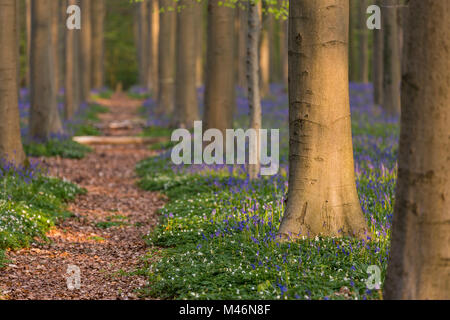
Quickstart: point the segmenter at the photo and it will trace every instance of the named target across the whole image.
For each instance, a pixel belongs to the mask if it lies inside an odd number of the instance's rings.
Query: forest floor
[[[9,263],[0,273],[0,291],[3,299],[133,299],[140,298],[135,290],[147,285],[147,277],[132,272],[144,263],[141,257],[147,253],[148,249],[142,237],[158,223],[157,210],[164,205],[164,197],[157,193],[140,190],[136,184],[137,178],[135,172],[136,163],[155,154],[145,145],[98,145],[84,158],[79,160],[56,158],[38,158],[47,167],[50,175],[71,181],[86,189],[87,193],[78,197],[68,208],[74,217],[66,219],[51,230],[47,236],[51,242],[44,244],[34,244],[30,248],[6,252]],[[131,120],[138,118],[138,111],[143,101],[131,99],[123,93],[117,93],[109,100],[100,100],[95,102],[109,108],[109,112],[100,115],[101,125],[106,128],[110,122]],[[80,268],[81,288],[72,290],[68,290],[69,264]],[[104,129],[103,134],[107,136],[133,136],[140,133],[141,127],[117,130]]]

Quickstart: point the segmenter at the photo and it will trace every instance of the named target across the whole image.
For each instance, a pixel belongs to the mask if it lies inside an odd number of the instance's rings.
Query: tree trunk
[[[175,38],[177,17],[175,3],[171,0],[159,0],[159,7],[165,11],[160,13],[160,28],[159,37],[158,60],[159,61],[158,68],[159,85],[158,92],[158,113],[172,114],[174,107],[174,94],[175,72],[175,46],[176,48]],[[174,10],[168,10],[169,5],[175,7]]]
[[[393,219],[390,256],[384,288],[384,299],[450,299],[450,136],[449,126],[450,120],[450,50],[450,1],[410,0],[409,5],[408,24],[404,55],[406,69],[403,75],[401,129],[399,152],[399,163],[395,207]]]
[[[196,38],[195,37],[196,45],[196,86],[201,87],[204,82],[204,58],[203,60],[204,52],[204,11],[203,2],[199,2],[195,5],[199,7],[196,10],[196,30],[195,34]]]
[[[92,0],[81,0],[81,17],[82,21],[81,36],[81,57],[81,79],[82,101],[84,102],[88,100],[90,94],[91,88],[91,65],[92,43],[92,37],[91,14],[91,10]]]
[[[383,34],[384,38],[383,45],[383,64],[384,68],[383,85],[383,107],[390,115],[400,114],[400,98],[401,76],[401,59],[399,47],[398,19],[397,16],[398,8],[395,6],[398,4],[398,0],[383,0],[384,6],[382,14],[383,17],[382,22]]]
[[[283,82],[285,86],[288,86],[288,80],[289,82],[288,75],[288,24],[288,20],[284,20],[280,22],[281,31],[280,32],[281,35],[280,40],[281,53],[282,75]]]
[[[377,105],[381,105],[383,98],[383,29],[373,30],[374,34],[374,38],[373,43],[374,43],[373,50],[373,75],[374,97],[374,103]],[[380,0],[378,0],[376,5],[381,5]]]
[[[30,74],[31,46],[31,0],[26,0],[25,4],[26,6],[26,42],[27,40],[26,57],[27,61],[26,66],[26,88],[30,88],[31,85]]]
[[[17,3],[16,0],[0,0],[0,35],[0,97],[0,113],[2,116],[2,121],[0,121],[0,160],[10,161],[16,164],[22,164],[25,159],[25,155],[23,151],[21,138],[19,112],[18,104],[17,73],[18,64],[17,55],[17,40],[16,7]]]
[[[258,133],[262,126],[262,119],[261,102],[259,78],[259,44],[261,32],[261,24],[260,11],[257,4],[253,0],[248,2],[248,29],[247,52],[247,67],[248,98],[250,113],[250,128],[254,129]],[[249,164],[248,169],[250,179],[255,179],[258,177],[260,169],[260,138],[257,133],[257,142],[255,145],[255,149],[249,150],[251,158],[257,159],[257,164]]]
[[[207,59],[205,95],[205,111],[203,116],[205,129],[213,128],[221,130],[225,137],[226,129],[232,129],[233,125],[233,112],[235,108],[235,76],[234,69],[230,67],[234,64],[235,46],[234,9],[219,4],[220,0],[208,0],[208,22],[207,45]]]
[[[176,115],[175,122],[177,126],[187,128],[193,127],[194,121],[199,119],[198,110],[198,103],[196,87],[196,62],[195,31],[195,14],[197,7],[191,0],[180,0],[179,5],[183,6],[178,15],[177,23],[176,42],[177,47],[176,54],[175,105]]]
[[[31,102],[29,131],[30,137],[43,141],[47,140],[52,133],[60,133],[62,128],[58,113],[55,85],[53,77],[53,51],[51,43],[51,34],[50,23],[51,5],[50,0],[31,1],[32,16],[31,45],[31,58],[30,62],[31,68]]]
[[[148,49],[149,53],[148,68],[148,89],[156,95],[158,91],[158,56],[159,34],[159,5],[157,0],[150,0],[148,4],[149,24],[149,47]]]
[[[145,0],[136,3],[136,9],[138,28],[138,45],[137,43],[139,61],[138,59],[139,67],[139,82],[142,87],[147,88],[149,87],[148,80],[149,50],[149,36],[148,11],[147,0]]]
[[[261,96],[265,97],[270,94],[270,46],[269,39],[268,22],[269,18],[267,15],[263,17],[261,8],[262,6],[261,0],[258,5],[259,7],[262,24],[261,34],[260,51],[260,74],[261,80],[260,84],[261,88]]]
[[[359,74],[359,78],[362,83],[369,83],[369,64],[368,49],[369,51],[368,44],[368,29],[366,25],[367,15],[366,17],[367,4],[367,0],[359,0],[359,42],[359,63],[360,67]]]
[[[239,23],[238,34],[238,76],[237,74],[238,81],[238,85],[242,88],[247,88],[247,63],[246,65],[247,59],[247,44],[248,34],[247,30],[248,20],[248,13],[246,9],[238,8],[238,19]]]
[[[66,55],[65,59],[66,63],[65,82],[65,108],[64,117],[68,120],[72,118],[79,106],[81,98],[80,95],[80,83],[79,72],[80,68],[79,63],[79,30],[68,30],[67,27],[65,32],[66,36]],[[79,5],[78,0],[68,0],[66,5]]]
[[[92,3],[91,13],[92,25],[92,50],[91,73],[91,87],[97,90],[101,89],[104,85],[104,23],[106,11],[105,4],[105,0],[94,0]]]
[[[350,12],[349,25],[349,75],[350,81],[354,82],[358,81],[359,72],[358,63],[358,59],[357,44],[358,46],[357,38],[355,30],[357,25],[357,5],[359,0],[350,0],[349,8]]]
[[[289,125],[290,135],[289,166],[289,190],[286,210],[279,231],[281,238],[285,240],[299,237],[330,236],[352,236],[363,237],[368,230],[359,202],[356,187],[354,169],[349,100],[348,75],[348,42],[349,0],[300,0],[290,4],[289,38],[289,74],[290,78],[289,91]]]

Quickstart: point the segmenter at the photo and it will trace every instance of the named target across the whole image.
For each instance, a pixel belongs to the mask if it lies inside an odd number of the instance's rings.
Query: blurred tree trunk
[[[261,2],[257,3],[252,0],[248,2],[248,21],[247,60],[247,72],[248,94],[248,100],[250,112],[250,128],[254,129],[258,134],[262,124],[261,98],[260,93],[260,80],[259,69],[260,65],[259,60],[259,43],[261,35],[261,18],[260,11]],[[249,150],[250,156],[257,159],[257,164],[249,164],[248,169],[250,179],[255,179],[258,177],[260,169],[260,138],[257,134],[257,139],[256,148]]]
[[[356,236],[362,238],[368,230],[360,205],[356,189],[352,143],[348,80],[348,42],[349,0],[300,0],[290,3],[289,38],[290,83],[289,88],[289,126],[290,134],[289,163],[289,190],[286,210],[279,231],[281,238],[287,240],[304,236],[313,237],[317,235],[332,236]]]
[[[383,42],[383,101],[382,107],[391,115],[396,115],[400,113],[400,98],[401,76],[401,62],[398,23],[398,19],[397,15],[398,11],[398,0],[383,0],[382,23],[384,41]]]
[[[66,65],[65,80],[65,111],[64,113],[65,119],[71,119],[79,107],[81,99],[80,94],[81,91],[80,86],[80,60],[79,58],[80,54],[79,50],[80,50],[79,40],[80,40],[79,30],[69,30],[65,27],[66,43],[66,52],[65,61]],[[79,5],[79,0],[68,0],[66,5]]]
[[[267,14],[263,16],[262,13],[262,4],[260,0],[258,5],[262,24],[261,32],[260,51],[260,77],[261,95],[264,97],[270,94],[270,54],[269,29],[269,17]]]
[[[208,21],[207,44],[207,58],[205,92],[205,109],[203,117],[204,123],[204,127],[218,129],[225,135],[227,129],[233,128],[233,113],[235,109],[235,92],[236,80],[234,68],[229,67],[234,65],[235,49],[235,13],[234,9],[219,4],[220,0],[208,0]]]
[[[190,0],[180,0],[179,5],[183,7],[178,14],[176,32],[176,43],[177,47],[176,54],[176,68],[175,91],[175,108],[176,112],[175,122],[177,126],[187,128],[193,127],[194,121],[199,119],[198,108],[198,103],[196,87],[196,48],[195,37],[196,25],[195,21],[196,17],[196,10],[198,10],[198,6]]]
[[[16,29],[17,41],[16,45],[17,51],[17,69],[16,67],[17,73],[17,79],[16,77],[17,85],[17,89],[18,97],[20,97],[21,76],[21,67],[20,63],[21,47],[20,45],[21,41],[21,20],[20,9],[21,11],[20,5],[21,1],[17,1],[15,13],[16,13],[16,20],[15,18],[16,24]]]
[[[406,69],[403,74],[401,130],[399,149],[398,176],[392,229],[391,248],[384,289],[384,299],[403,299],[419,300],[428,299],[450,299],[450,151],[450,133],[449,129],[450,117],[450,50],[450,1],[410,0],[409,5],[408,24],[404,55]]]
[[[91,73],[91,87],[97,90],[101,89],[104,85],[104,23],[106,12],[105,4],[105,0],[94,0],[92,3],[91,13],[92,25],[92,50]]]
[[[158,0],[150,0],[148,3],[149,27],[149,45],[148,52],[149,50],[148,71],[148,89],[156,95],[158,91],[158,60],[159,26],[159,7]]]
[[[204,23],[204,9],[203,2],[197,2],[195,5],[199,7],[196,10],[196,30],[195,34],[196,38],[195,37],[196,45],[196,86],[201,87],[204,82],[204,58],[203,60],[204,52],[204,28],[205,30]]]
[[[159,35],[158,62],[158,81],[159,85],[158,92],[158,105],[157,109],[158,113],[172,114],[174,110],[174,94],[175,72],[175,52],[176,44],[175,40],[177,16],[176,9],[176,4],[171,0],[159,0],[159,7],[164,11],[160,13],[160,30]]]
[[[31,83],[30,76],[30,70],[31,48],[31,0],[26,0],[25,4],[26,6],[26,43],[26,57],[27,61],[26,66],[26,86],[29,90],[30,88]]]
[[[374,38],[373,43],[374,43],[373,50],[373,74],[374,96],[374,104],[381,105],[383,98],[383,29],[373,30],[374,34]],[[378,0],[376,4],[380,6],[381,2]]]
[[[142,87],[147,88],[149,87],[148,80],[149,50],[149,20],[147,0],[144,0],[135,4],[136,10],[138,29],[138,43],[137,43],[139,71],[139,82]]]
[[[359,0],[359,11],[358,9],[359,15],[359,67],[360,65],[359,74],[359,80],[363,83],[369,83],[369,59],[368,50],[369,52],[368,43],[368,29],[366,25],[367,18],[366,13],[367,7],[367,0]]]
[[[56,89],[55,83],[53,77],[53,48],[51,38],[51,0],[31,1],[32,17],[31,40],[31,58],[30,62],[31,70],[31,93],[30,97],[31,107],[30,111],[29,132],[31,138],[35,138],[44,141],[48,139],[52,133],[61,133],[62,127],[58,112]]]
[[[19,109],[18,105],[17,72],[18,65],[17,54],[17,35],[16,10],[17,0],[0,0],[0,35],[0,61],[1,65],[0,70],[0,112],[2,119],[0,122],[0,159],[13,162],[16,164],[23,164],[25,157],[22,145],[20,127]]]
[[[280,38],[281,58],[282,78],[283,82],[285,86],[288,86],[288,20],[282,20],[280,23],[281,30],[280,31]]]
[[[91,65],[92,43],[92,35],[91,14],[91,10],[92,0],[81,0],[81,18],[82,22],[81,35],[81,57],[81,79],[82,101],[84,102],[88,100],[90,94],[91,86]]]
[[[248,35],[247,31],[248,19],[248,14],[247,9],[239,8],[238,11],[238,16],[239,26],[237,31],[238,33],[238,72],[237,76],[238,80],[238,85],[242,88],[247,88],[247,63],[246,65],[247,60],[246,55],[247,57],[247,43]]]
[[[350,81],[354,82],[358,81],[359,70],[358,65],[358,50],[357,52],[358,47],[357,37],[355,30],[357,26],[357,14],[358,0],[350,0],[350,6],[349,10],[350,14],[349,23],[349,75]]]

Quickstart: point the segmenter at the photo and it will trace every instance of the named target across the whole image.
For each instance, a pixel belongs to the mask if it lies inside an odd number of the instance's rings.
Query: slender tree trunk
[[[81,36],[81,57],[81,80],[82,100],[87,101],[89,97],[91,89],[91,65],[92,43],[92,35],[91,14],[91,10],[92,0],[81,0],[81,17],[82,21]]]
[[[350,4],[349,33],[349,75],[350,81],[354,82],[358,81],[359,70],[358,65],[358,59],[357,44],[358,46],[357,38],[355,30],[357,25],[357,5],[359,0],[350,0]]]
[[[348,83],[348,36],[349,0],[300,0],[290,3],[289,55],[290,67],[289,102],[289,125],[290,135],[289,166],[289,190],[286,210],[279,231],[281,239],[290,239],[304,236],[313,237],[317,235],[332,236],[352,236],[363,237],[368,229],[359,203],[356,187],[354,169]]]
[[[281,34],[280,41],[281,52],[282,76],[283,82],[287,87],[289,81],[288,76],[289,73],[288,70],[288,20],[284,20],[280,22],[281,29],[280,34]]]
[[[359,78],[362,83],[369,83],[369,57],[368,53],[369,49],[368,44],[368,29],[366,25],[367,16],[366,15],[366,11],[368,6],[367,4],[367,0],[359,0],[359,43],[359,63],[360,67]]]
[[[16,0],[0,0],[0,64],[0,113],[2,118],[0,122],[0,159],[13,162],[16,164],[22,164],[25,159],[25,155],[23,151],[21,139],[19,112],[18,104],[17,73],[18,64],[17,55],[17,40],[16,7],[17,3]]]
[[[260,11],[257,4],[253,0],[248,2],[248,30],[247,53],[247,67],[248,98],[250,113],[250,128],[254,129],[258,133],[262,126],[262,119],[259,71],[259,44],[261,32],[261,24]],[[257,142],[254,149],[250,150],[250,158],[258,159],[256,164],[250,164],[248,167],[249,176],[252,180],[258,177],[260,169],[260,138],[257,134]]]
[[[383,63],[384,67],[383,86],[383,108],[391,115],[400,113],[400,97],[401,75],[401,59],[399,45],[398,19],[397,15],[398,9],[398,0],[384,0],[383,2],[384,6],[382,16],[382,24],[384,40],[383,45]]]
[[[104,86],[104,23],[106,11],[105,4],[105,0],[94,0],[92,3],[92,12],[91,16],[92,22],[92,50],[91,73],[91,88],[99,90]]]
[[[31,84],[30,75],[30,70],[31,50],[31,0],[26,0],[25,5],[26,3],[26,33],[27,39],[26,37],[27,45],[26,43],[27,48],[26,49],[27,53],[26,54],[27,58],[26,71],[26,88],[30,88]]]
[[[195,37],[196,45],[196,86],[201,87],[204,82],[204,58],[203,60],[204,52],[204,11],[203,2],[199,2],[195,5],[199,7],[196,10],[196,30],[195,34],[196,38]]]
[[[233,128],[233,112],[235,108],[235,91],[236,81],[234,69],[230,67],[234,64],[235,46],[234,9],[219,5],[220,0],[208,0],[208,22],[207,45],[207,59],[205,95],[205,111],[203,116],[204,124],[208,130],[210,128],[219,129],[225,135],[227,129]]]
[[[65,81],[65,111],[64,113],[65,119],[71,119],[79,107],[81,98],[80,95],[80,76],[79,72],[80,68],[79,49],[80,30],[68,30],[67,27],[65,32],[66,36],[66,53],[65,60],[66,64]],[[75,0],[68,0],[66,5],[79,5],[79,1]]]
[[[60,92],[59,91],[60,75],[59,52],[59,28],[60,20],[59,22],[60,10],[60,2],[56,0],[51,1],[51,39],[52,53],[53,61],[52,59],[53,71],[53,81],[54,79],[56,93]]]
[[[182,127],[189,128],[193,127],[194,121],[199,119],[198,108],[198,103],[196,87],[196,67],[195,28],[195,19],[197,6],[191,0],[182,0],[178,3],[183,7],[178,14],[177,24],[176,41],[177,48],[176,53],[175,107],[176,111],[176,125]]]
[[[31,138],[35,138],[41,140],[47,140],[52,133],[57,133],[61,131],[61,124],[59,120],[57,105],[55,85],[53,77],[53,49],[51,43],[51,16],[51,0],[31,1],[32,15],[31,48],[31,103],[29,133]]]
[[[450,299],[450,132],[449,128],[450,118],[450,49],[450,1],[410,0],[409,4],[408,25],[404,56],[406,69],[403,75],[401,129],[399,152],[399,164],[395,208],[393,219],[391,249],[384,289],[384,299]]]
[[[149,20],[147,0],[143,0],[143,1],[136,3],[136,7],[138,28],[138,44],[137,44],[139,60],[139,82],[142,87],[148,88],[149,84],[148,83],[149,48]]]
[[[383,98],[383,29],[373,30],[374,34],[374,38],[373,43],[374,43],[373,50],[373,74],[374,96],[374,104],[381,105]],[[379,5],[382,3],[378,0],[376,4]]]
[[[149,86],[148,89],[156,95],[158,91],[158,57],[159,35],[159,7],[158,0],[150,0],[148,4],[148,11],[150,23],[149,24],[149,53],[148,76],[149,77],[148,82]]]
[[[260,79],[261,91],[261,95],[264,97],[270,94],[270,47],[268,27],[268,22],[269,18],[267,15],[263,18],[261,8],[262,4],[260,0],[259,5],[261,15],[262,27],[261,31],[260,54],[260,73],[261,81]]]
[[[20,31],[21,33],[21,24],[20,5],[21,1],[17,1],[16,8],[16,20],[15,18],[16,24],[16,29],[17,41],[16,45],[17,51],[16,49],[17,57],[17,79],[16,77],[17,85],[17,89],[18,97],[20,97],[21,74],[21,69],[20,60],[21,50],[20,44],[21,36]]]
[[[167,8],[176,4],[171,0],[159,0],[159,6],[165,11],[160,13],[160,28],[159,39],[158,58],[159,62],[158,67],[159,86],[158,91],[158,113],[172,114],[174,107],[174,94],[175,72],[175,50],[176,44],[175,40],[177,15],[175,10],[168,10]]]
[[[239,23],[238,34],[238,84],[241,88],[247,88],[247,44],[248,34],[247,30],[248,20],[248,11],[242,8],[238,8],[238,19]]]

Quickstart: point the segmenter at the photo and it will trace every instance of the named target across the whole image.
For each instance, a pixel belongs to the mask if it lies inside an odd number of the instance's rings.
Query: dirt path
[[[142,238],[157,222],[156,210],[163,205],[163,200],[158,194],[140,190],[136,185],[135,166],[137,162],[153,154],[148,147],[141,145],[109,146],[94,146],[94,151],[81,160],[53,158],[40,160],[48,166],[51,175],[67,179],[74,182],[87,189],[89,193],[79,197],[69,208],[77,217],[68,219],[51,231],[48,236],[53,242],[48,245],[34,246],[30,248],[8,253],[9,265],[0,272],[0,289],[4,298],[13,299],[134,299],[139,298],[134,290],[147,284],[144,276],[123,276],[123,272],[133,271],[143,263],[140,259],[148,249]],[[124,94],[115,94],[113,99],[98,101],[110,109],[109,113],[100,115],[103,125],[116,121],[134,119],[138,117],[139,101],[128,99]],[[67,284],[67,272],[69,264],[80,268],[81,289],[69,290]],[[134,135],[140,131],[139,127],[121,130],[105,130],[104,135]],[[122,225],[105,228],[112,221]],[[97,223],[103,223],[103,227]]]

